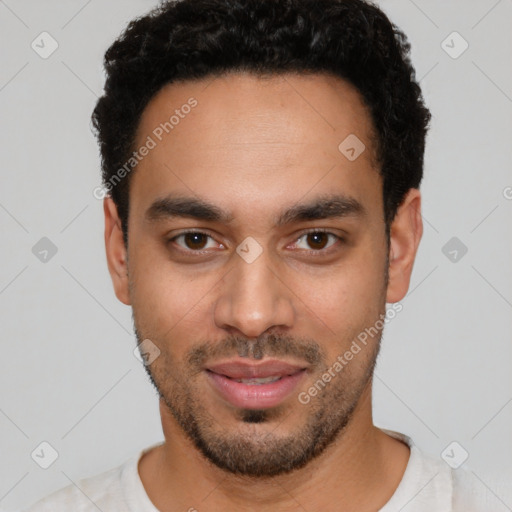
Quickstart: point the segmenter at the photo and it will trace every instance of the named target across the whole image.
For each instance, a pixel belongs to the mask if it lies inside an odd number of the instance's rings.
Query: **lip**
[[[232,360],[223,362],[208,366],[206,369],[214,373],[226,376],[232,379],[239,379],[262,378],[273,376],[285,376],[294,374],[301,370],[305,369],[308,365],[292,364],[283,361],[272,359],[268,359],[255,364],[242,360]]]
[[[219,395],[232,406],[245,409],[264,409],[274,407],[283,402],[294,390],[305,375],[307,365],[292,364],[276,360],[269,360],[254,364],[243,361],[234,360],[209,366],[205,369],[209,382]],[[234,379],[266,378],[272,376],[280,377],[278,381],[261,384],[250,384],[238,382]]]

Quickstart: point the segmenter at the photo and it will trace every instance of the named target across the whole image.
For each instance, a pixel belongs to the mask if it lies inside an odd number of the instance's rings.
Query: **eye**
[[[168,241],[175,242],[179,246],[189,252],[200,252],[206,249],[210,249],[214,246],[209,245],[209,241],[213,241],[213,238],[209,235],[202,232],[190,231],[179,234]],[[219,244],[221,247],[223,246]]]
[[[296,242],[294,246],[301,248],[300,245],[301,241],[306,244],[309,245],[309,249],[303,246],[302,248],[311,252],[317,252],[322,251],[331,247],[338,241],[342,241],[342,238],[330,232],[323,230],[316,229],[308,232],[299,237]]]
[[[197,231],[187,231],[173,237],[168,240],[179,246],[184,252],[201,254],[215,248],[225,248],[222,244],[216,242],[211,236],[206,233]],[[328,231],[319,229],[315,229],[301,235],[294,244],[293,248],[302,249],[311,253],[318,253],[325,252],[339,241],[343,242],[343,238]]]

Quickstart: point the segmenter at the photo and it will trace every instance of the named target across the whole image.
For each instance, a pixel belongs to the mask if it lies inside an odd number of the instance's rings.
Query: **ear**
[[[423,232],[423,226],[421,214],[421,195],[418,189],[412,188],[408,192],[398,210],[390,228],[389,280],[387,290],[386,302],[391,303],[397,302],[404,298],[408,290],[413,266],[417,251]]]
[[[123,239],[121,221],[118,215],[117,208],[111,197],[107,196],[104,200],[105,232],[104,234],[107,260],[109,272],[113,283],[115,293],[118,299],[126,305],[130,305],[128,280],[127,251]]]

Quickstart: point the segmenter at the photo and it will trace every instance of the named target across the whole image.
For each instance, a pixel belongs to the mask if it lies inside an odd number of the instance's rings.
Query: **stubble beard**
[[[301,404],[297,398],[292,396],[287,406],[282,405],[269,409],[256,410],[242,409],[236,411],[236,419],[242,427],[235,432],[228,432],[207,410],[200,400],[201,393],[191,384],[193,373],[180,371],[178,364],[170,362],[167,354],[159,365],[153,364],[144,366],[158,394],[184,433],[204,457],[218,467],[232,474],[262,478],[284,474],[303,467],[325,451],[349,424],[363,392],[371,382],[380,347],[380,336],[373,346],[368,345],[361,350],[368,351],[364,374],[353,383],[349,367],[344,368],[306,405]],[[296,427],[285,436],[278,436],[274,432],[293,411],[301,408],[308,413],[302,426]],[[270,356],[279,356],[270,347],[278,344],[282,347],[288,345],[280,336],[269,336],[258,342],[258,351]],[[329,367],[319,362],[315,383]],[[248,341],[234,338],[228,344],[241,346]],[[136,331],[139,344],[145,338]],[[322,360],[320,354],[316,361]],[[311,353],[312,344],[308,349]]]

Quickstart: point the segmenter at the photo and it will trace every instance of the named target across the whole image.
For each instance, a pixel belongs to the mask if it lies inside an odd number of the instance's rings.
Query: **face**
[[[380,341],[380,328],[348,362],[344,355],[365,330],[382,324],[386,299],[399,300],[405,285],[395,276],[405,272],[407,284],[412,249],[405,255],[399,236],[388,248],[385,230],[381,179],[374,160],[371,119],[356,90],[342,80],[322,75],[257,78],[241,73],[208,80],[167,85],[152,99],[142,115],[135,147],[152,146],[131,176],[127,253],[124,248],[113,201],[106,199],[107,251],[117,296],[132,307],[137,340],[158,348],[159,355],[146,367],[171,420],[207,459],[226,471],[253,476],[271,476],[301,467],[324,451],[351,421],[362,394],[368,391]],[[361,154],[337,147],[350,135],[356,152],[365,144]],[[402,273],[392,269],[402,261]],[[172,128],[165,124],[174,113]]]

